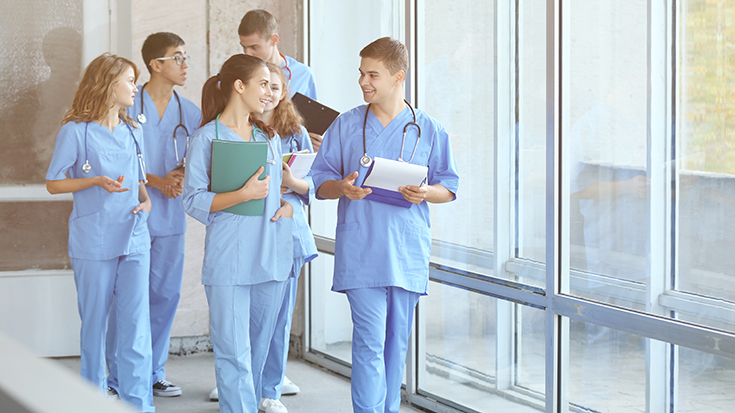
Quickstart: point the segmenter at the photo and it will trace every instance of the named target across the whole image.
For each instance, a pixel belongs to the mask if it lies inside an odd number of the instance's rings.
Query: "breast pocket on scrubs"
[[[88,215],[70,220],[69,225],[69,245],[70,255],[75,257],[81,254],[87,255],[100,253],[103,247],[102,232],[102,227],[100,223],[100,213],[96,212]]]
[[[401,232],[399,247],[399,267],[403,272],[410,273],[424,273],[428,274],[428,263],[430,255],[431,245],[431,237],[429,228],[408,222],[403,225]]]

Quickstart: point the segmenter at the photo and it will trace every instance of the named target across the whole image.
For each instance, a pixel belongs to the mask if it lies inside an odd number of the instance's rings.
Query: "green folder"
[[[212,143],[211,174],[211,191],[217,193],[231,192],[239,189],[256,173],[259,167],[266,167],[267,153],[268,146],[266,142],[229,141],[215,139]],[[254,216],[260,216],[264,214],[265,198],[243,202],[223,210],[234,214]],[[266,175],[265,170],[259,178],[261,180],[265,179]]]

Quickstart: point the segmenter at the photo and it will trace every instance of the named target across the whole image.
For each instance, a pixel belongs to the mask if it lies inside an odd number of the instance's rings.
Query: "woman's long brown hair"
[[[77,123],[84,122],[98,121],[103,119],[114,104],[114,89],[121,80],[121,77],[128,68],[133,68],[136,83],[140,72],[136,65],[128,59],[108,53],[104,53],[92,61],[87,67],[77,87],[71,108],[66,114],[62,121],[62,125],[72,121]],[[127,108],[120,108],[119,115],[125,123],[135,127],[136,123],[128,115]]]
[[[294,105],[290,97],[290,91],[283,70],[279,67],[271,63],[266,63],[270,72],[279,76],[283,88],[282,93],[283,98],[275,108],[270,126],[283,138],[293,134],[297,134],[301,132],[301,126],[305,121]]]
[[[201,108],[202,112],[202,126],[214,120],[225,108],[233,92],[233,86],[235,81],[239,79],[246,85],[253,76],[256,70],[267,65],[261,59],[243,54],[238,54],[229,58],[223,65],[219,74],[211,77],[206,81],[203,87],[202,92]],[[275,135],[275,131],[263,122],[251,116],[250,119],[251,123],[265,132],[270,139]]]

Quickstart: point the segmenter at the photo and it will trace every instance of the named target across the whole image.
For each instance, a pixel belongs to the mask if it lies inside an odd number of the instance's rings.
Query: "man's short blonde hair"
[[[372,42],[360,51],[360,57],[365,58],[372,58],[383,63],[392,75],[401,70],[407,73],[409,59],[407,49],[405,45],[396,39],[389,37],[383,37]]]

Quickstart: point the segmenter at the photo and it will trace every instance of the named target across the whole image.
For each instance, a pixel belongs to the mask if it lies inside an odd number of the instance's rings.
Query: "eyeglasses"
[[[166,57],[156,58],[155,60],[163,61],[166,60],[171,60],[171,59],[175,60],[176,64],[180,66],[185,62],[189,63],[189,61],[190,57],[188,56],[176,55],[177,56]]]

